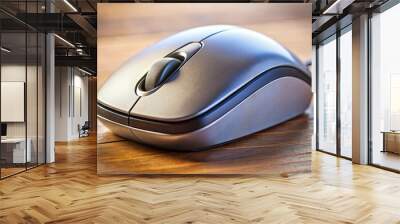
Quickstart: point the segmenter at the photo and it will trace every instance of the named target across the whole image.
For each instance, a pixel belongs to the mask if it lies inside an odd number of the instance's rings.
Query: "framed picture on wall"
[[[25,91],[25,82],[21,82],[17,81],[10,82],[3,81],[1,84],[1,108],[8,108],[1,110],[1,122],[24,122],[24,113]]]

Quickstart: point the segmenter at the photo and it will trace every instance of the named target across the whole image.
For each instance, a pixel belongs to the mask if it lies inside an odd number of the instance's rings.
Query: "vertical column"
[[[46,97],[46,163],[51,163],[55,161],[55,146],[54,142],[55,130],[55,45],[54,34],[48,33],[46,36]],[[46,12],[54,12],[54,7],[51,1],[46,1]]]
[[[89,120],[90,130],[92,133],[96,133],[97,129],[97,80],[95,76],[89,76],[88,79],[88,111],[89,115],[88,120]]]
[[[317,81],[316,77],[317,71],[317,47],[318,46],[314,45],[312,47],[312,59],[311,66],[312,82],[313,102],[312,101],[313,109],[313,121],[314,119],[313,126],[312,146],[313,151],[317,149],[317,144],[316,146],[317,140],[317,123],[316,119],[318,115],[317,114],[317,100],[316,96],[317,90],[317,85],[316,81]]]
[[[55,46],[54,39],[54,35],[50,33],[46,35],[46,163],[50,163],[55,161],[55,147],[54,143],[55,125],[55,55],[54,50]]]
[[[340,157],[341,156],[341,106],[341,95],[340,97],[341,91],[341,71],[340,54],[341,56],[340,47],[340,40],[341,32],[338,27],[336,33],[336,155]]]
[[[368,54],[368,15],[364,14],[357,18],[353,19],[352,30],[353,28],[352,43],[352,71],[353,75],[352,84],[352,93],[353,97],[352,104],[352,157],[354,163],[363,164],[368,164],[368,88],[368,61],[369,63]]]

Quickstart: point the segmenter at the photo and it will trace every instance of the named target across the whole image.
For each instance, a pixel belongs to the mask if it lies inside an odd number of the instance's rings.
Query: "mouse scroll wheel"
[[[179,67],[182,62],[179,60],[175,58],[170,57],[166,57],[158,61],[152,65],[144,80],[144,90],[147,91],[153,89],[159,85],[170,75]]]

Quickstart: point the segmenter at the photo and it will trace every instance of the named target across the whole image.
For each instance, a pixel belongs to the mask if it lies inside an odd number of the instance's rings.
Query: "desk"
[[[25,138],[4,138],[6,139],[1,139],[2,152],[1,153],[2,159],[6,159],[6,163],[21,163],[30,162],[31,160],[31,148],[32,142],[30,138],[27,138],[26,141],[28,143],[25,152]]]
[[[382,132],[383,136],[383,151],[381,152],[390,152],[398,154],[400,154],[400,131],[384,131]]]

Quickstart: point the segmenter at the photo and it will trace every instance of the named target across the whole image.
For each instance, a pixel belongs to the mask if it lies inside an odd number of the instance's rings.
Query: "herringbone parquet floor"
[[[40,167],[7,179],[0,181],[0,223],[175,223],[374,223],[400,223],[400,175],[371,167],[354,165],[348,161],[320,153],[313,153],[313,162],[312,173],[286,177],[272,176],[142,176],[138,177],[126,176],[106,176],[100,177],[96,175],[96,146],[94,137],[83,141],[57,146],[57,163]]]

